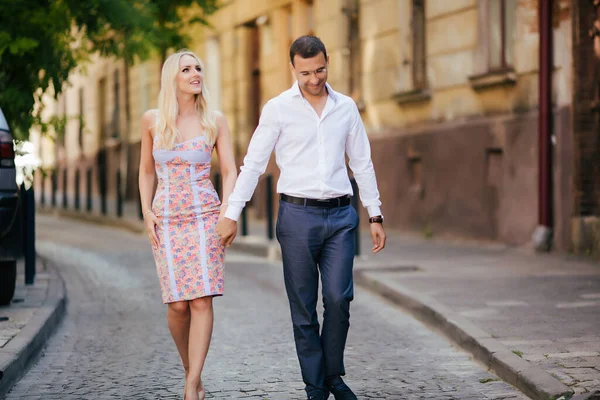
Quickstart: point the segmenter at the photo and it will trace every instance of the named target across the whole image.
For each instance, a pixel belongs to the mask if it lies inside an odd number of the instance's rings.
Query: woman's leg
[[[211,339],[214,318],[213,309],[212,297],[208,296],[190,301],[191,319],[189,335],[191,339],[189,342],[188,352],[189,364],[189,374],[187,380],[187,386],[191,391],[191,388],[202,388],[201,380],[201,376]]]
[[[175,343],[183,364],[184,370],[186,374],[186,380],[189,370],[189,358],[188,354],[190,323],[190,307],[188,301],[178,301],[180,302],[169,303],[167,314],[168,326]]]

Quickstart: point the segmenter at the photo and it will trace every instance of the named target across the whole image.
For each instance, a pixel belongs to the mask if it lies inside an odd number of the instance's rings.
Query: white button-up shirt
[[[366,132],[354,100],[349,97],[336,92],[327,84],[328,98],[320,118],[302,94],[296,81],[291,88],[267,102],[263,108],[259,123],[251,139],[246,157],[234,189],[228,200],[228,207],[224,216],[237,221],[246,202],[250,200],[258,182],[260,175],[264,173],[273,149],[276,153],[276,161],[281,173],[277,186],[277,192],[297,197],[316,199],[324,199],[353,194],[345,162],[345,154],[349,155],[349,164],[357,183],[362,204],[366,207],[370,216],[380,215],[380,202],[375,173],[372,164],[370,146]]]

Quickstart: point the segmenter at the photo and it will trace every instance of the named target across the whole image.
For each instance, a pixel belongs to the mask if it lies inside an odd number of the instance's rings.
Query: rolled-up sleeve
[[[244,159],[240,174],[237,180],[233,191],[228,199],[228,206],[224,216],[227,218],[237,221],[245,205],[251,198],[257,185],[259,177],[264,173],[272,152],[280,134],[280,127],[278,109],[274,100],[270,100],[263,108],[258,126],[255,131],[251,139],[247,153]]]
[[[371,158],[371,149],[367,134],[357,108],[353,104],[353,122],[351,130],[346,141],[346,150],[349,160],[349,165],[353,173],[359,189],[359,193],[362,204],[368,211],[370,217],[381,215],[380,205],[381,206],[379,191],[378,192],[376,177]]]

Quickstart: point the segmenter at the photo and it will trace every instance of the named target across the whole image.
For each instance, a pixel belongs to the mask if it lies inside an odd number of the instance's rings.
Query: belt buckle
[[[317,199],[317,202],[324,203],[322,204],[330,205],[332,199]]]

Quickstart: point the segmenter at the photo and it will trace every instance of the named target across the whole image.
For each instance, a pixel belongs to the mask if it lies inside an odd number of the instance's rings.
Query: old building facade
[[[549,135],[550,169],[549,191],[540,191],[540,61],[543,20],[540,15],[540,0],[466,0],[444,1],[410,0],[233,0],[211,17],[211,28],[190,27],[191,47],[206,63],[205,78],[214,101],[227,117],[233,134],[236,159],[240,165],[264,103],[294,83],[288,65],[289,44],[300,34],[315,34],[325,42],[330,56],[329,83],[337,90],[355,98],[370,138],[387,226],[397,229],[463,236],[518,245],[529,243],[540,220],[540,199],[549,205],[554,248],[564,251],[585,247],[580,235],[589,235],[593,228],[581,228],[584,219],[589,227],[600,214],[598,184],[598,157],[596,115],[590,114],[588,102],[597,99],[593,38],[587,37],[595,16],[595,7],[591,1],[554,0],[549,2],[550,75],[548,88],[550,95]],[[84,73],[75,74],[60,101],[48,109],[71,116],[84,116],[70,120],[62,143],[38,138],[45,167],[56,169],[56,196],[74,205],[76,188],[83,199],[89,178],[94,200],[104,191],[111,200],[117,196],[117,171],[121,171],[121,192],[128,201],[137,200],[137,164],[139,160],[139,122],[143,111],[156,106],[160,66],[159,59],[127,67],[119,60],[96,59]],[[252,207],[259,218],[264,214],[264,185],[259,185]],[[37,180],[37,186],[51,192],[51,178]],[[277,168],[272,160],[267,172],[277,175]],[[100,206],[95,200],[91,208],[97,211]]]

